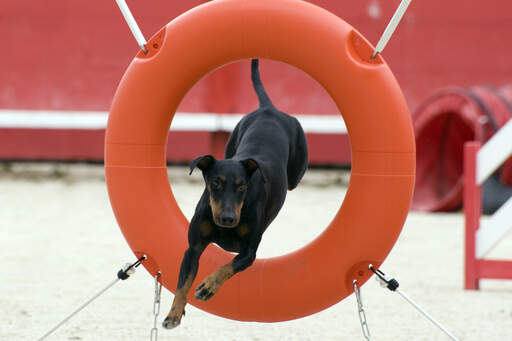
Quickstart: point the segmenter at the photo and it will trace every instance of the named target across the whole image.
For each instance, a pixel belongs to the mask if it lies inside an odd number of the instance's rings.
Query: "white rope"
[[[407,295],[404,292],[397,288],[396,291],[399,294],[408,302],[413,306],[422,314],[441,330],[448,336],[453,340],[458,341],[460,340],[457,338],[451,333],[443,326],[437,321],[420,306],[415,302]]]
[[[387,26],[376,46],[376,47],[371,57],[372,60],[377,54],[382,52],[385,47],[393,34],[396,28],[401,20],[412,0],[402,0],[400,4]]]
[[[374,269],[370,263],[369,268],[376,275],[376,279],[382,287],[387,288],[391,291],[397,292],[408,302],[435,325],[454,341],[460,341],[456,337],[437,321],[421,307],[402,291],[399,289],[399,285],[398,281],[393,278],[388,277],[385,273],[378,269]]]
[[[138,44],[145,53],[147,53],[147,50],[145,46],[147,42],[142,33],[125,0],[115,0],[120,9],[122,13],[125,20]]]
[[[140,265],[142,260],[145,260],[147,256],[145,255],[132,264],[128,263],[117,273],[116,279],[109,284],[103,289],[96,294],[90,299],[83,304],[74,311],[59,323],[40,338],[39,337],[38,341],[42,341],[59,328],[74,316],[90,304],[109,289],[120,280],[125,280],[131,276],[135,272],[136,268]]]
[[[90,299],[83,304],[63,320],[53,328],[40,338],[39,337],[38,341],[42,341],[43,340],[55,331],[64,324],[70,319],[83,309],[90,304],[97,298],[110,288],[120,280],[121,279],[117,278],[106,287],[99,292]]]

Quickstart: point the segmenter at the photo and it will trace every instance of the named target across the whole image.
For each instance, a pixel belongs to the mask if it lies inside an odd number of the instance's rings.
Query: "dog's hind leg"
[[[308,148],[307,143],[304,132],[297,120],[296,120],[296,132],[295,143],[293,144],[294,148],[290,151],[290,155],[287,167],[288,185],[288,190],[292,190],[298,185],[306,171],[308,164]]]

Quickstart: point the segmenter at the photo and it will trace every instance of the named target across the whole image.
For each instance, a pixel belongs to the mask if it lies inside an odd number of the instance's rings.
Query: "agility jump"
[[[289,320],[309,315],[331,306],[353,292],[353,279],[361,286],[373,274],[368,268],[369,264],[379,267],[395,243],[407,215],[413,189],[415,169],[415,148],[411,120],[405,99],[395,78],[379,54],[371,60],[373,48],[356,30],[333,14],[305,1],[216,1],[199,6],[178,17],[158,32],[146,45],[148,52],[140,51],[127,70],[114,97],[106,133],[105,167],[110,200],[122,232],[137,257],[149,256],[143,264],[152,276],[161,273],[160,282],[173,292],[178,279],[180,261],[185,250],[188,222],[177,205],[168,181],[165,156],[166,140],[174,112],[189,89],[203,76],[221,66],[238,60],[256,57],[277,60],[296,66],[317,80],[334,99],[346,123],[352,147],[352,173],[348,192],[338,213],[322,235],[300,250],[281,257],[256,260],[252,266],[226,283],[216,296],[207,302],[195,300],[189,295],[189,303],[216,315],[238,320],[268,322]],[[205,250],[196,279],[201,280],[233,257],[214,245]],[[295,299],[298,294],[311,293],[300,300]]]

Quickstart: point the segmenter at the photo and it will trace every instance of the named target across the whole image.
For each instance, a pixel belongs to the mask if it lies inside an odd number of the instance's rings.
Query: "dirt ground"
[[[0,163],[0,247],[3,266],[0,277],[0,340],[36,340],[94,294],[112,281],[120,266],[135,259],[118,228],[109,204],[102,167],[92,165]],[[512,281],[482,281],[481,291],[463,291],[463,217],[461,213],[443,214],[423,214],[414,212],[409,215],[402,234],[382,268],[399,281],[402,289],[461,340],[512,340]],[[189,306],[181,327],[171,331],[159,329],[158,340],[364,340],[358,318],[356,301],[352,295],[333,307],[303,319],[271,324],[239,322],[219,318]],[[148,339],[153,320],[153,280],[142,268],[128,280],[117,284],[100,298],[46,340],[109,340]],[[301,185],[289,195],[282,212],[266,233],[257,257],[268,257],[286,253],[304,245],[321,232],[337,211],[345,192],[349,174],[339,170],[310,170]],[[395,293],[382,288],[373,278],[361,289],[372,340],[450,340]],[[199,173],[190,178],[185,167],[172,167],[169,171],[173,190],[183,211],[190,217],[202,190],[202,180]],[[512,258],[512,242],[509,237],[493,252],[492,257]],[[162,293],[162,307],[158,322],[159,327],[171,303],[172,294],[164,289]]]

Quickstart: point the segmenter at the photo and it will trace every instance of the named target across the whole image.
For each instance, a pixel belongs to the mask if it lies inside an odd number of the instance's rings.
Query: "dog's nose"
[[[226,226],[230,226],[233,225],[235,219],[234,214],[225,213],[221,215],[221,223]]]

